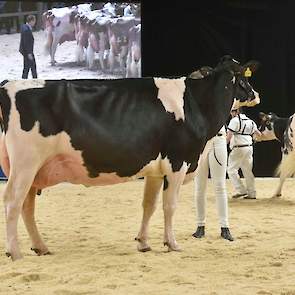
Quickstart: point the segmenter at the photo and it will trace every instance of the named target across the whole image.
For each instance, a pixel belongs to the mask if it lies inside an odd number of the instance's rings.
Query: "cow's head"
[[[234,98],[235,98],[233,107],[236,108],[243,106],[251,107],[256,105],[260,103],[259,95],[253,88],[249,83],[248,78],[252,76],[252,74],[256,71],[259,66],[259,62],[255,61],[250,61],[243,65],[242,65],[237,61],[227,54],[226,56],[222,57],[219,63],[215,69],[215,71],[228,70],[232,75],[232,82],[234,85]]]
[[[277,121],[279,117],[274,113],[271,112],[267,114],[260,112],[259,115],[260,122],[259,129],[261,133],[261,136],[255,138],[256,141],[264,141],[273,140],[277,139],[274,129],[274,122]]]

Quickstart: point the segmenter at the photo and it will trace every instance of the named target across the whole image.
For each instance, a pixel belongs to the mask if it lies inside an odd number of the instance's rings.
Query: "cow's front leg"
[[[17,234],[17,226],[19,217],[22,210],[23,204],[26,197],[33,181],[33,177],[29,175],[23,175],[19,174],[16,178],[16,176],[13,172],[10,176],[3,195],[5,215],[6,219],[6,237],[7,241],[6,246],[7,250],[6,255],[12,258],[13,261],[22,258],[21,252],[19,248]]]
[[[176,241],[173,230],[173,216],[176,208],[180,187],[184,180],[185,174],[187,169],[185,164],[183,165],[180,171],[172,173],[166,176],[166,179],[164,179],[163,202],[164,218],[165,227],[164,232],[164,245],[168,247],[168,251],[179,251],[181,250]]]
[[[128,50],[128,46],[124,45],[123,47],[122,45],[119,55],[119,57],[120,71],[124,71],[125,69],[125,57],[127,56]]]
[[[56,37],[54,37],[53,40],[51,47],[50,53],[51,61],[51,65],[54,66],[57,62],[55,60],[55,55],[58,44],[58,38]]]
[[[76,49],[76,61],[77,65],[81,65],[83,63],[84,57],[84,50],[82,45],[81,44],[77,44]]]
[[[35,220],[34,211],[35,213],[35,198],[37,190],[37,189],[32,187],[29,192],[24,202],[22,210],[22,214],[23,220],[27,230],[32,242],[32,246],[31,250],[32,250],[38,255],[45,255],[50,254],[50,253],[47,247],[43,241],[38,231],[37,226]]]
[[[143,215],[140,230],[136,238],[135,238],[138,242],[138,250],[142,252],[150,251],[151,249],[147,242],[148,238],[148,227],[150,219],[156,208],[157,201],[159,193],[163,180],[161,177],[153,177],[147,176],[146,178],[145,176],[145,181],[144,198],[142,203],[143,209]]]

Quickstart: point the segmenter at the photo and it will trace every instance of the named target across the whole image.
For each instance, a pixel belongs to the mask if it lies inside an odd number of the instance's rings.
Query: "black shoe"
[[[234,241],[233,237],[231,235],[229,228],[225,227],[221,227],[221,237],[225,239],[230,241]]]
[[[252,199],[253,200],[257,198],[254,196],[250,196],[248,195],[243,198],[245,199],[250,199],[251,200]]]
[[[235,199],[239,198],[243,196],[246,196],[248,194],[244,193],[238,193],[234,195],[233,194],[232,198]]]
[[[196,238],[201,238],[205,236],[205,226],[198,226],[196,232],[191,235]]]

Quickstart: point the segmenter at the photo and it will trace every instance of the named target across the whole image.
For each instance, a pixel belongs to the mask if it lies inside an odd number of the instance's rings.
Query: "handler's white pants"
[[[247,147],[241,147],[233,148],[229,155],[227,172],[229,177],[236,192],[240,194],[247,194],[251,197],[256,197],[255,184],[255,179],[254,175],[252,171],[253,163],[253,146]],[[241,168],[246,184],[246,189],[241,180],[238,172],[239,168]]]
[[[228,204],[225,181],[226,177],[227,153],[226,141],[225,136],[216,136],[212,139],[213,143],[211,148],[209,151],[208,156],[203,158],[200,162],[198,167],[197,174],[195,180],[195,197],[197,213],[197,226],[201,226],[205,225],[205,210],[206,200],[205,196],[207,184],[209,169],[212,181],[214,186],[216,198],[217,209],[219,217],[220,227],[229,227],[228,216]]]

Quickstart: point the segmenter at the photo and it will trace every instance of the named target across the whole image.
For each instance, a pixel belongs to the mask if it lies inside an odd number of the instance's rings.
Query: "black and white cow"
[[[254,71],[257,66],[257,62],[250,62],[243,66],[226,55],[215,68],[205,74],[200,70],[199,80],[190,77],[168,78],[140,78],[109,80],[29,80],[9,81],[0,88],[0,104],[4,130],[1,140],[0,155],[1,165],[8,179],[3,195],[6,216],[7,254],[14,260],[22,258],[17,239],[17,221],[21,213],[32,242],[32,249],[40,256],[49,252],[37,229],[34,217],[34,206],[36,191],[65,181],[76,184],[95,185],[107,185],[132,180],[139,177],[146,177],[143,205],[143,218],[137,238],[139,251],[150,250],[147,233],[150,218],[155,209],[157,196],[163,183],[163,205],[165,225],[164,234],[164,243],[171,252],[180,250],[173,233],[173,216],[181,184],[196,172],[199,157],[207,141],[212,138],[226,121],[235,98],[245,103],[255,100],[258,104],[259,98],[255,94],[244,73],[247,67]]]
[[[279,117],[274,113],[270,113],[266,114],[261,111],[259,115],[261,120],[261,124],[259,128],[261,132],[261,136],[255,138],[256,141],[262,141],[277,140],[281,143],[282,156],[282,160],[276,172],[280,177],[280,181],[278,186],[273,196],[276,197],[280,197],[282,194],[282,188],[285,181],[287,177],[294,176],[295,172],[295,152],[293,149],[295,143],[293,138],[294,122],[294,115],[287,118]]]

